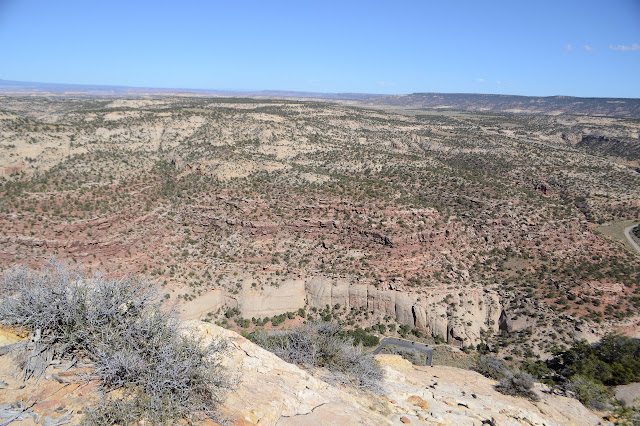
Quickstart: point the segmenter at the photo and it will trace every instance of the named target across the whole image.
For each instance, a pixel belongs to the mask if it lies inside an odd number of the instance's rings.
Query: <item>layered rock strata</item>
[[[406,324],[425,333],[443,338],[448,342],[458,346],[475,345],[481,341],[482,330],[497,332],[502,308],[497,294],[478,287],[469,287],[457,290],[436,289],[420,292],[407,292],[377,288],[373,285],[351,283],[345,280],[334,280],[320,275],[312,278],[285,281],[277,286],[266,286],[259,288],[246,283],[236,295],[223,290],[214,290],[182,307],[184,318],[203,318],[209,312],[215,312],[225,308],[238,308],[243,318],[263,318],[289,312],[294,312],[305,307],[321,309],[338,305],[348,312],[352,309],[364,309],[370,314],[368,320],[371,324],[375,324],[385,317],[391,317],[401,324]]]

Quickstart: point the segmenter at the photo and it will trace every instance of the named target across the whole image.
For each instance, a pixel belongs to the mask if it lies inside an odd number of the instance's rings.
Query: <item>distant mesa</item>
[[[310,99],[364,106],[385,106],[412,109],[444,109],[498,113],[520,113],[554,115],[566,114],[634,118],[640,118],[640,98],[586,98],[566,96],[535,97],[529,96],[457,93],[417,93],[405,95],[395,95],[356,93],[325,93],[273,90],[251,91],[172,88],[153,88],[118,86],[67,84],[14,81],[0,79],[0,95],[43,95],[68,97],[89,96],[189,96],[212,97],[232,97],[299,100]]]
[[[0,95],[23,95],[28,94],[68,96],[177,96],[238,97],[261,98],[283,98],[302,99],[311,98],[329,100],[353,100],[368,99],[386,95],[355,93],[327,93],[305,92],[272,90],[254,91],[226,90],[193,89],[183,88],[157,88],[99,85],[89,85],[31,82],[16,81],[0,79]]]
[[[432,108],[501,113],[520,113],[558,115],[562,114],[603,116],[613,116],[631,118],[640,118],[640,99],[634,98],[585,98],[565,96],[536,97],[509,95],[481,94],[449,93],[416,93],[408,95],[395,95],[365,99],[358,102],[362,104],[401,107],[413,109],[427,109]]]

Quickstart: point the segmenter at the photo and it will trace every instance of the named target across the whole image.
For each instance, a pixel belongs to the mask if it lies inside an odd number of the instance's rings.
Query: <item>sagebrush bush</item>
[[[485,376],[499,381],[495,388],[498,391],[507,395],[523,397],[536,401],[540,399],[533,389],[534,383],[534,378],[529,374],[518,371],[514,372],[508,369],[502,360],[494,356],[488,355],[481,355],[477,361],[474,370]]]
[[[495,388],[499,392],[507,395],[523,397],[534,401],[538,401],[539,397],[533,389],[534,384],[534,380],[532,376],[526,373],[520,372],[508,372],[506,376],[501,379]]]
[[[613,393],[604,385],[600,382],[592,378],[579,375],[574,375],[566,383],[565,388],[569,391],[573,392],[578,400],[586,406],[592,408],[599,410],[605,410],[612,409],[615,404]]]
[[[353,340],[342,335],[341,329],[336,323],[316,322],[310,322],[304,326],[288,331],[279,331],[271,332],[259,331],[252,334],[251,339],[257,344],[274,353],[285,361],[306,367],[321,367],[332,373],[332,378],[338,381],[351,384],[361,388],[377,391],[383,376],[382,370],[371,354],[364,352],[361,345],[354,345]]]
[[[99,275],[87,279],[78,268],[67,267],[53,260],[40,273],[23,267],[7,271],[0,282],[0,323],[23,326],[37,336],[34,351],[25,355],[25,365],[33,365],[35,354],[51,354],[58,359],[89,358],[95,366],[93,376],[99,378],[105,395],[101,402],[88,410],[84,422],[88,424],[133,424],[141,421],[153,424],[165,424],[183,420],[195,420],[206,417],[220,420],[216,411],[225,393],[233,384],[232,378],[220,364],[220,358],[224,352],[226,342],[214,340],[209,346],[182,328],[173,311],[162,309],[157,289],[145,281],[137,278],[107,279]],[[47,365],[47,361],[40,359],[35,365]],[[109,391],[118,389],[117,396]]]
[[[478,372],[486,377],[491,378],[495,380],[499,380],[508,376],[510,372],[502,360],[494,356],[488,355],[483,355],[478,358],[474,370]]]

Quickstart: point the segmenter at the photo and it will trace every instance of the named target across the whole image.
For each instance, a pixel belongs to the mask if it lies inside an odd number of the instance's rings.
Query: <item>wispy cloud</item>
[[[640,44],[634,43],[629,46],[625,45],[616,45],[618,46],[609,45],[609,49],[613,50],[622,51],[629,51],[640,50]]]
[[[307,81],[310,83],[318,83],[321,81],[317,79],[312,79]]]
[[[475,80],[480,83],[484,83],[485,81],[485,79],[483,78],[476,78]]]
[[[567,44],[564,48],[565,51],[568,51],[573,50],[573,46],[571,44]]]
[[[582,46],[583,51],[584,50],[591,51],[595,50],[595,48],[589,45],[586,45]]]

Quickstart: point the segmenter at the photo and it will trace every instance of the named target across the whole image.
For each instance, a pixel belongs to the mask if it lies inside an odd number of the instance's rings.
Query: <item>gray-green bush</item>
[[[498,391],[507,395],[523,397],[536,401],[540,398],[533,390],[534,380],[532,376],[526,373],[518,371],[514,372],[508,369],[502,360],[490,355],[483,355],[478,358],[474,370],[488,377],[500,382],[494,387]]]
[[[605,410],[612,409],[615,404],[613,393],[604,385],[600,382],[590,377],[578,375],[573,375],[567,382],[565,386],[567,390],[573,392],[576,396],[576,398],[586,406],[599,410]]]
[[[305,367],[321,367],[332,373],[332,379],[358,387],[376,391],[383,376],[382,370],[371,354],[364,352],[361,345],[354,345],[352,339],[342,336],[341,329],[336,323],[316,322],[310,322],[304,326],[288,331],[267,332],[263,331],[254,332],[250,337],[255,343],[272,352],[286,361]]]
[[[219,362],[225,348],[225,341],[215,341],[205,346],[201,340],[184,330],[172,311],[164,310],[160,305],[160,298],[154,286],[139,278],[107,279],[99,275],[88,278],[77,268],[67,267],[53,260],[41,271],[37,272],[24,267],[6,271],[0,283],[0,323],[22,326],[34,333],[36,347],[30,352],[24,352],[22,364],[26,378],[44,372],[32,366],[47,366],[47,358],[67,359],[78,358],[90,359],[96,367],[92,375],[101,381],[104,397],[96,406],[88,409],[84,420],[85,424],[132,424],[142,421],[152,424],[166,424],[184,420],[193,421],[207,417],[221,420],[216,410],[234,381]],[[119,388],[118,397],[110,391]]]
[[[500,359],[490,355],[483,355],[478,358],[474,370],[487,377],[491,378],[495,380],[499,380],[505,377],[509,374],[509,370]]]
[[[539,396],[533,390],[534,381],[532,376],[526,373],[520,372],[508,372],[506,376],[501,379],[495,388],[499,392],[507,395],[523,397],[535,401],[539,400]]]

